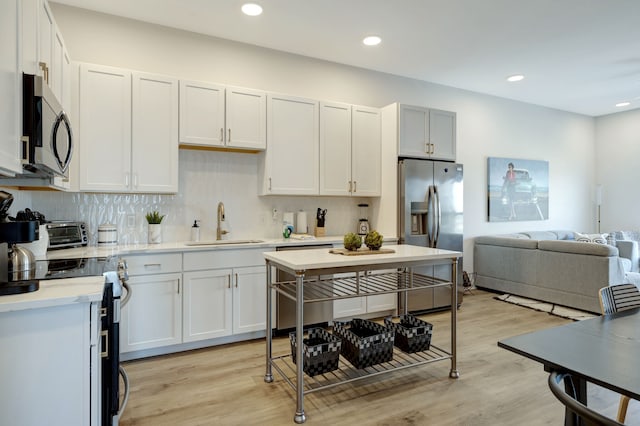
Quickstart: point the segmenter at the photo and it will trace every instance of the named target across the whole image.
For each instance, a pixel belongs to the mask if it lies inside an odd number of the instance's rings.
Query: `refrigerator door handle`
[[[428,208],[430,219],[430,226],[427,226],[428,246],[434,248],[437,238],[437,220],[436,199],[435,186],[430,185],[428,191]]]
[[[433,186],[435,198],[434,199],[435,213],[435,217],[434,224],[436,229],[435,229],[432,247],[437,247],[438,241],[441,225],[441,207],[438,188],[437,186]]]

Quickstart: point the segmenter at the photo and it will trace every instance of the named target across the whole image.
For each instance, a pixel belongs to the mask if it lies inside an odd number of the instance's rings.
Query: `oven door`
[[[113,416],[118,414],[119,406],[119,315],[120,302],[119,297],[114,297],[113,292],[113,283],[107,282],[104,287],[101,316],[101,337],[102,341],[101,364],[101,425],[113,425]]]

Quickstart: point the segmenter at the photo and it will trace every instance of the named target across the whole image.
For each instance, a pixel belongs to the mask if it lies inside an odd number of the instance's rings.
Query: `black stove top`
[[[4,295],[25,293],[35,291],[39,289],[39,281],[46,280],[72,278],[90,276],[101,276],[104,272],[111,271],[117,271],[117,259],[111,257],[103,258],[83,258],[61,259],[37,260],[35,263],[35,268],[28,271],[8,272],[8,282],[0,283],[0,295]]]

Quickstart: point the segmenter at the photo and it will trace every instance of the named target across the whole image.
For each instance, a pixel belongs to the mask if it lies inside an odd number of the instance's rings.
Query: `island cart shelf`
[[[406,313],[406,299],[412,291],[428,288],[449,287],[451,294],[451,350],[447,351],[432,344],[429,350],[415,353],[406,353],[394,347],[393,360],[361,369],[355,368],[341,358],[337,370],[311,377],[304,377],[303,362],[293,363],[291,354],[272,356],[272,333],[266,332],[266,367],[265,382],[270,383],[274,380],[272,370],[276,370],[295,391],[297,399],[294,419],[295,423],[304,423],[306,419],[304,408],[304,395],[313,392],[361,379],[447,359],[451,360],[450,378],[459,378],[456,361],[457,264],[462,253],[453,251],[407,245],[384,246],[391,249],[394,253],[351,256],[345,256],[331,253],[325,248],[309,250],[268,252],[264,254],[267,268],[267,313],[266,318],[267,330],[272,330],[272,289],[296,302],[296,342],[303,342],[303,313],[305,304],[325,301],[390,293],[401,293],[405,298],[404,308]],[[452,280],[444,280],[412,272],[414,267],[450,264]],[[272,267],[286,271],[297,278],[293,281],[273,282]],[[303,360],[303,345],[296,345],[296,359]]]

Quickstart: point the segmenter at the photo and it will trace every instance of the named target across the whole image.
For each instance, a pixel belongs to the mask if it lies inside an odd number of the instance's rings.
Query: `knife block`
[[[325,227],[316,227],[315,229],[314,236],[317,237],[323,237],[327,234],[325,232]]]

